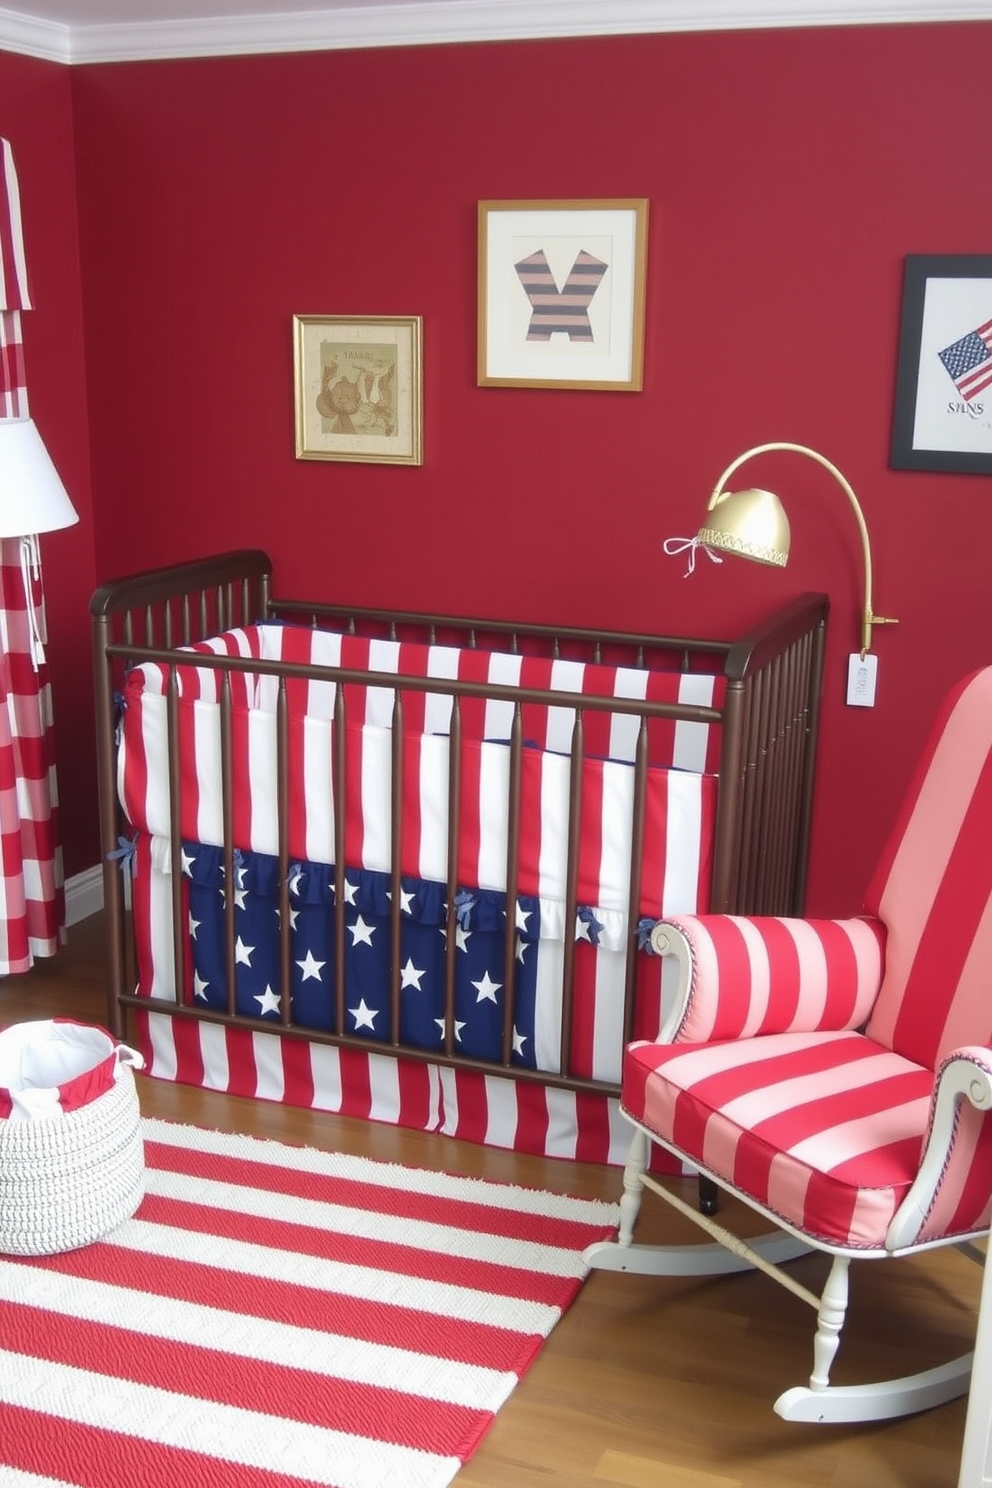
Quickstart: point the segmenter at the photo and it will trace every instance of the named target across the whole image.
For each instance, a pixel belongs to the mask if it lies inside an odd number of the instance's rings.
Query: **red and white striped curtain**
[[[65,908],[58,812],[50,683],[44,656],[45,628],[44,596],[37,537],[26,533],[23,537],[0,538],[0,975],[27,971],[36,956],[52,956],[65,939]],[[2,162],[0,173],[0,418],[24,418],[29,413],[21,329],[21,312],[31,309],[24,252],[16,171],[9,141],[1,140]]]

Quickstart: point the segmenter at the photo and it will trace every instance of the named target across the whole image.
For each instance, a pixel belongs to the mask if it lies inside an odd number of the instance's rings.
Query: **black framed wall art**
[[[992,474],[992,255],[909,255],[906,259],[890,467],[897,469]]]

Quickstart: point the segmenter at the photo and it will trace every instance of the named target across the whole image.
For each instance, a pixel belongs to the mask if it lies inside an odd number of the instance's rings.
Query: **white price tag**
[[[877,657],[869,652],[862,657],[860,653],[853,653],[849,659],[847,693],[847,704],[853,706],[874,707],[877,675]]]

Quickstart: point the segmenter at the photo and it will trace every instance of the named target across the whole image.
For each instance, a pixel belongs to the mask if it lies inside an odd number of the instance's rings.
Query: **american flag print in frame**
[[[422,326],[421,317],[356,317],[328,315],[297,315],[293,317],[296,458],[334,460],[422,465]]]
[[[905,262],[902,314],[890,466],[897,469],[960,473],[992,473],[992,255],[908,255]]]
[[[641,391],[643,369],[648,200],[632,199],[540,201],[480,201],[478,209],[478,385]]]

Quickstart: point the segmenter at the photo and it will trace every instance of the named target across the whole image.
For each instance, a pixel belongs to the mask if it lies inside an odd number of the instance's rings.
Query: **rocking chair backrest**
[[[883,984],[867,1029],[871,1037],[916,1063],[933,1069],[955,1047],[992,1043],[992,670],[990,666],[968,677],[951,691],[938,713],[900,815],[867,891],[865,909],[882,920],[887,930]]]

